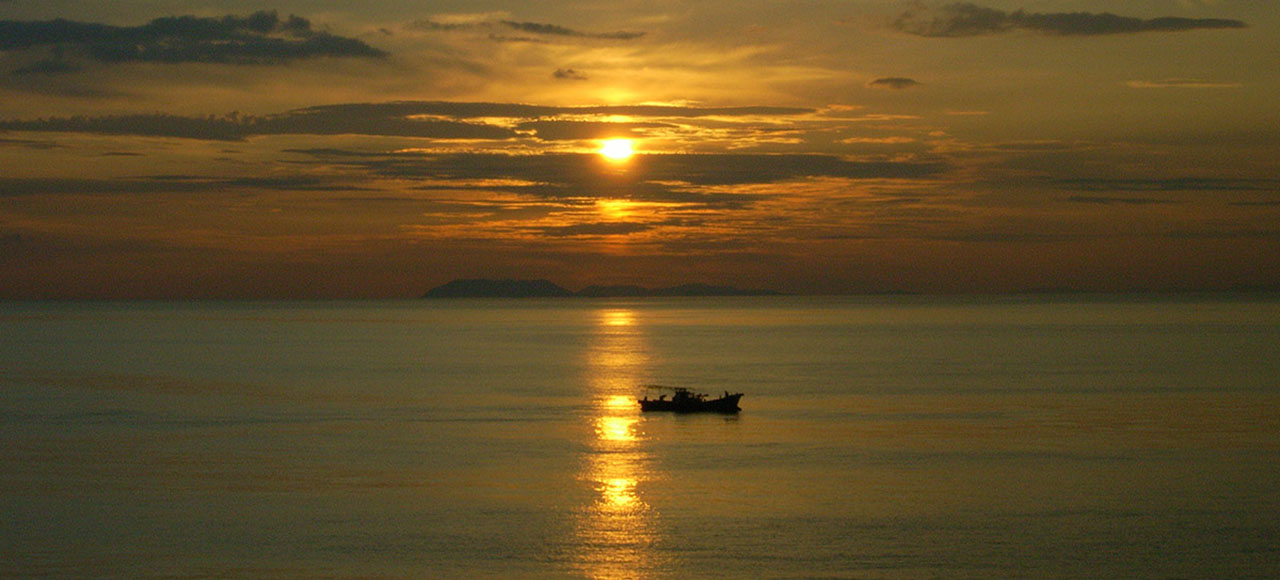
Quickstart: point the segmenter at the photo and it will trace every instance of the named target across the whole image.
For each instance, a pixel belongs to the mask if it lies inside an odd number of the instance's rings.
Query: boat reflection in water
[[[641,418],[631,391],[637,378],[647,374],[650,364],[643,328],[635,320],[634,312],[626,309],[601,310],[592,344],[588,348],[589,384],[593,391],[590,413],[594,434],[583,454],[583,469],[578,478],[593,490],[591,503],[580,507],[576,519],[573,561],[583,576],[604,580],[628,580],[648,577],[659,564],[654,553],[659,536],[652,507],[644,501],[642,486],[653,481],[652,459],[640,429]]]

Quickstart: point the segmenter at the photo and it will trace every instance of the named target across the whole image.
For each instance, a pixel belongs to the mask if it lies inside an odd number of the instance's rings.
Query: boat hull
[[[705,413],[722,413],[727,414],[736,413],[741,410],[738,403],[743,394],[738,393],[726,395],[720,398],[708,400],[696,398],[656,399],[642,399],[638,401],[643,412]]]

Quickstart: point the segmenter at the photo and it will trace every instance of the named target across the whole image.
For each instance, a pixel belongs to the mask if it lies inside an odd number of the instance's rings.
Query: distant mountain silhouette
[[[574,293],[547,280],[501,280],[479,279],[459,279],[431,289],[423,297],[428,298],[456,298],[475,297],[498,298],[568,297],[574,295]]]
[[[422,297],[427,298],[527,298],[560,297],[697,297],[724,296],[760,296],[781,295],[774,291],[745,290],[727,286],[717,286],[702,284],[687,284],[665,288],[649,289],[633,285],[599,286],[588,286],[575,293],[547,280],[517,280],[459,279],[431,289]]]

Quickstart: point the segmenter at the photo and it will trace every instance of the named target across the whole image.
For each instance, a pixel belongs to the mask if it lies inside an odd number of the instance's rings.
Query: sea
[[[1263,579],[1280,575],[1280,294],[519,299],[248,302],[0,302],[0,579],[722,579]],[[641,413],[636,403],[650,385],[678,386],[712,394],[744,392],[739,415]]]

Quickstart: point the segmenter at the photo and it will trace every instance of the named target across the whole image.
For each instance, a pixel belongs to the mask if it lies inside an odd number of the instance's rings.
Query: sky
[[[455,278],[546,278],[565,286],[715,284],[804,294],[1280,289],[1280,13],[1270,0],[978,0],[973,3],[890,0],[399,1],[127,1],[0,0],[0,299],[268,298],[409,298]],[[625,139],[635,154],[618,160],[598,153],[608,139]]]

